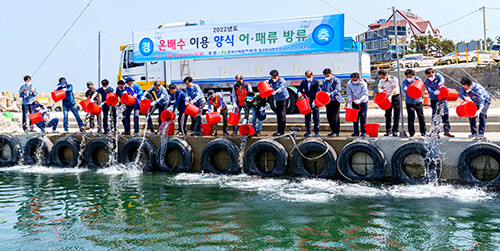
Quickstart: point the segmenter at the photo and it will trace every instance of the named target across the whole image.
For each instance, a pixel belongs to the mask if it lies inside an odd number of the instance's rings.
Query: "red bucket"
[[[201,126],[202,132],[204,136],[210,136],[212,133],[212,125],[211,125],[205,123],[201,124]]]
[[[260,95],[262,98],[266,98],[270,96],[271,96],[274,91],[269,84],[268,81],[262,81],[258,83],[258,86],[257,86],[260,93]]]
[[[149,113],[151,109],[151,103],[154,101],[151,99],[144,99],[140,101],[140,113],[145,115]]]
[[[441,92],[438,94],[438,98],[439,100],[446,99],[447,99],[449,91],[449,89],[444,85],[439,85],[438,90]]]
[[[197,117],[200,111],[200,109],[196,106],[191,103],[188,103],[188,104],[185,109],[184,113],[187,115],[194,117]]]
[[[454,101],[458,100],[459,96],[459,92],[457,90],[453,89],[449,89],[448,95],[447,97],[447,101]]]
[[[311,113],[311,109],[309,101],[309,98],[303,94],[302,97],[298,97],[297,100],[296,104],[301,114],[305,115]]]
[[[456,112],[459,117],[463,117],[470,118],[474,117],[476,112],[477,112],[477,106],[471,101],[464,101],[456,108]]]
[[[228,124],[235,126],[238,126],[240,118],[241,118],[241,114],[239,114],[239,110],[238,107],[234,107],[232,112],[229,113],[228,122]],[[234,112],[235,110],[236,108],[236,112]]]
[[[82,108],[84,112],[88,112],[87,107],[89,105],[90,101],[90,99],[86,99],[84,100],[79,103]]]
[[[208,112],[210,113],[206,113],[206,119],[208,124],[211,125],[215,124],[220,122],[221,120],[220,114],[217,112]]]
[[[111,92],[106,95],[106,104],[111,107],[114,106],[118,104],[118,98],[116,94],[112,92]]]
[[[131,95],[128,95],[127,103],[126,104],[127,106],[131,106],[135,105],[136,102],[136,98]]]
[[[316,97],[314,102],[316,107],[321,107],[328,104],[330,101],[330,95],[328,93],[321,91],[319,91],[316,95]]]
[[[161,120],[165,122],[165,121],[170,122],[174,120],[175,118],[175,113],[171,111],[167,110],[164,110],[160,115]]]
[[[382,110],[386,110],[390,108],[391,106],[391,102],[390,102],[388,93],[385,91],[379,93],[375,96],[374,101]]]
[[[60,90],[56,91],[53,91],[51,94],[52,98],[54,102],[57,102],[65,98],[66,98],[66,94],[64,90]]]
[[[126,92],[122,93],[122,94],[120,98],[120,100],[122,104],[126,104],[127,103],[129,98],[129,94]]]
[[[99,115],[100,114],[102,110],[101,107],[100,107],[96,104],[92,102],[88,103],[88,104],[86,108],[86,112],[89,113],[96,115]]]
[[[239,130],[240,136],[244,136],[246,135],[248,137],[253,136],[255,132],[255,130],[253,126],[248,124],[244,124],[246,125],[242,125]]]
[[[366,133],[371,137],[378,137],[379,126],[381,126],[378,124],[365,124]]]
[[[31,123],[31,124],[35,124],[42,121],[43,119],[43,118],[40,112],[36,112],[38,113],[33,113],[28,115],[30,119]]]
[[[354,101],[350,101],[345,104],[345,111],[346,109],[345,115],[345,119],[346,121],[355,122],[357,121],[359,109],[347,108],[347,104]]]
[[[422,97],[424,89],[425,89],[425,85],[422,81],[418,80],[414,80],[411,85],[407,88],[407,95],[414,99],[418,99]]]
[[[175,131],[175,123],[169,123],[167,127],[167,135],[174,135]]]

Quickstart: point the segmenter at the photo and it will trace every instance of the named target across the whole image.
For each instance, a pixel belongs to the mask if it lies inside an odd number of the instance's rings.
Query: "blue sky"
[[[33,78],[33,83],[39,91],[49,92],[56,87],[58,77],[65,76],[74,86],[77,91],[85,90],[85,83],[90,80],[97,84],[97,32],[102,30],[102,65],[101,74],[103,78],[108,78],[113,85],[116,81],[119,59],[119,46],[131,42],[131,30],[153,29],[161,24],[184,21],[197,22],[201,19],[208,23],[220,23],[330,14],[340,13],[319,0],[300,1],[296,0],[271,1],[255,0],[251,1],[233,0],[188,0],[182,1],[160,0],[94,0],[90,6],[38,72]],[[33,0],[11,1],[3,0],[0,12],[0,45],[3,51],[3,61],[0,68],[2,90],[18,91],[24,75],[31,75],[66,30],[90,0]],[[397,1],[344,1],[324,0],[364,25],[359,24],[346,17],[345,36],[354,36],[366,30],[367,25],[379,19],[389,17],[391,13],[387,8],[393,5],[398,9],[409,10],[432,22],[435,28],[484,6],[500,8],[499,0],[457,1],[432,1],[428,0],[412,1],[403,0]],[[457,41],[483,38],[482,14],[479,12],[440,29],[444,37]],[[493,38],[500,35],[500,10],[488,10],[486,16],[488,27],[488,36]]]

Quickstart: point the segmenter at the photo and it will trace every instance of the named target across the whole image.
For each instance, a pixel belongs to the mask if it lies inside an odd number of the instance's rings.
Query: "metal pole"
[[[400,74],[399,53],[398,47],[399,47],[398,41],[398,37],[396,21],[396,14],[394,6],[392,6],[393,15],[394,31],[396,47],[397,70],[398,76],[399,89],[400,93],[399,97],[399,101],[401,108],[400,107],[401,124],[401,132],[400,137],[406,137],[406,134],[404,128],[404,120],[402,100],[403,91],[402,90],[402,84]]]
[[[98,31],[98,86],[101,87],[101,31]]]
[[[486,47],[486,41],[487,37],[486,32],[486,23],[485,12],[485,8],[484,6],[482,7],[483,11],[483,25],[484,37],[484,41],[483,41],[485,45],[483,47],[484,50],[488,49]]]

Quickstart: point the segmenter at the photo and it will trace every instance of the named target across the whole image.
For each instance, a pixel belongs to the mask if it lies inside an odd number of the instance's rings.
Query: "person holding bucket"
[[[359,131],[359,126],[361,126],[361,136],[366,136],[366,132],[365,125],[366,123],[367,111],[368,93],[367,84],[364,80],[360,79],[359,73],[353,73],[350,75],[351,79],[347,84],[347,99],[348,103],[352,101],[352,109],[359,109],[356,122],[353,122],[353,126],[354,132],[351,136],[356,136],[354,137],[360,136]]]
[[[46,127],[52,127],[52,133],[58,133],[57,128],[59,120],[57,117],[52,119],[50,119],[49,113],[47,108],[46,108],[36,101],[33,105],[33,107],[34,113],[38,113],[37,112],[41,114],[43,120],[35,124],[42,130],[40,131],[44,132]]]
[[[412,69],[407,69],[405,72],[406,79],[402,82],[403,90],[405,93],[405,99],[406,107],[408,115],[408,125],[409,137],[413,137],[415,133],[414,121],[415,119],[415,112],[419,122],[419,127],[421,136],[425,136],[426,132],[426,128],[425,119],[423,108],[423,95],[425,90],[422,90],[420,98],[414,99],[408,95],[408,87],[415,81],[423,81],[417,76],[415,76],[415,71]]]
[[[152,100],[150,114],[153,114],[158,108],[158,122],[160,126],[162,122],[161,119],[161,114],[165,109],[169,102],[170,94],[169,96],[168,92],[165,87],[162,86],[160,81],[155,81],[152,87],[145,91],[144,94],[145,97]],[[148,127],[152,134],[156,134],[153,124],[151,116],[149,116],[148,121]]]
[[[472,134],[468,138],[474,138],[478,137],[483,138],[485,133],[487,116],[487,112],[491,103],[491,97],[484,87],[481,84],[473,82],[467,77],[462,77],[461,81],[462,87],[460,91],[460,97],[465,101],[472,101],[478,108],[476,112],[474,117],[469,118],[470,128]],[[479,130],[478,130],[476,122],[476,117],[479,117]]]
[[[24,131],[28,133],[28,124],[30,124],[30,120],[27,120],[27,116],[33,112],[33,105],[36,101],[37,93],[36,89],[32,86],[31,81],[31,77],[27,75],[23,77],[24,82],[19,91],[19,95],[22,99],[22,126]],[[33,126],[34,125],[30,125],[30,131],[34,131]]]
[[[397,137],[399,130],[399,122],[401,109],[401,105],[399,97],[399,88],[398,79],[395,77],[387,74],[386,70],[381,70],[378,72],[380,79],[378,85],[378,93],[384,91],[388,93],[388,98],[392,105],[385,111],[386,132],[383,136],[388,136],[392,134],[393,136]],[[391,128],[391,120],[394,116],[394,121]]]
[[[93,102],[100,106],[100,98],[97,94],[96,89],[95,89],[92,81],[88,81],[87,83],[87,87],[88,89],[85,93],[86,98],[91,100],[91,102]],[[98,133],[101,133],[100,120],[100,113],[99,115],[91,114],[87,114],[88,117],[89,115],[89,124],[86,129],[87,130],[96,128],[94,123],[95,117],[97,117],[98,125]]]
[[[126,85],[125,90],[129,95],[134,97],[136,102],[132,105],[127,105],[124,114],[124,123],[125,131],[124,135],[130,135],[131,128],[130,127],[130,116],[133,110],[134,128],[134,136],[139,136],[139,123],[140,105],[140,101],[142,98],[143,92],[141,88],[138,84],[134,83],[134,78],[128,77],[125,81]]]
[[[251,85],[243,81],[243,75],[239,74],[235,76],[236,82],[233,87],[232,89],[232,93],[233,107],[237,107],[240,115],[245,107],[245,101],[247,97],[248,93],[254,92],[252,90],[252,89]],[[233,131],[232,136],[236,136],[238,131],[238,126],[233,126]]]
[[[271,70],[270,73],[271,79],[268,80],[274,90],[272,94],[276,104],[276,112],[278,125],[277,132],[272,135],[274,136],[279,136],[283,135],[286,125],[286,113],[289,96],[285,79],[280,77],[278,70]]]
[[[446,97],[440,99],[439,95],[440,93],[440,87],[445,85],[445,81],[444,77],[440,74],[435,72],[434,68],[427,68],[425,71],[427,78],[424,83],[430,97],[431,103],[432,114],[433,120],[432,119],[433,126],[440,126],[438,125],[434,125],[435,121],[433,116],[440,114],[443,108],[442,123],[443,123],[444,135],[448,137],[454,137],[454,135],[450,134],[450,128],[451,130],[449,119],[449,114],[448,105]]]
[[[101,87],[97,89],[95,94],[90,99],[94,99],[96,95],[101,95],[100,100],[101,98],[101,104],[103,116],[103,121],[102,119],[104,132],[105,134],[109,133],[108,119],[109,111],[111,110],[113,121],[113,126],[116,130],[116,121],[117,117],[116,110],[114,107],[110,107],[106,102],[107,98],[107,94],[115,92],[113,88],[109,86],[109,82],[106,78],[101,81]]]
[[[223,123],[223,136],[228,136],[227,128],[228,124],[228,111],[227,106],[221,94],[216,94],[213,90],[209,90],[207,94],[208,100],[208,111],[211,112],[215,111],[222,115]],[[214,123],[216,124],[212,124],[212,136],[217,136],[218,123]]]
[[[170,86],[169,84],[170,100],[174,102],[173,103],[168,109],[173,112],[177,107],[178,113],[178,122],[179,134],[187,135],[187,131],[186,127],[187,117],[183,116],[186,108],[187,98],[186,93],[181,90],[179,90],[175,84],[171,84]]]
[[[312,113],[314,123],[314,130],[315,136],[319,137],[320,120],[319,119],[319,107],[314,106],[313,102],[316,98],[316,93],[320,91],[320,86],[318,80],[314,79],[312,70],[307,70],[305,73],[306,78],[302,80],[299,86],[298,91],[298,96],[300,99],[302,95],[306,95],[307,98],[309,98],[309,104],[311,109],[311,113],[306,114],[305,115],[305,120],[306,132],[303,137],[311,137],[311,114]]]
[[[200,110],[204,110],[203,109],[206,104],[206,100],[205,100],[203,92],[199,86],[195,84],[193,84],[193,78],[189,76],[182,81],[185,83],[186,87],[187,101],[198,107]],[[201,113],[198,113],[198,116],[195,118],[193,118],[195,122],[196,126],[195,125],[194,132],[190,135],[193,136],[200,136],[201,134],[201,124],[202,120],[201,117]]]
[[[325,80],[322,87],[322,91],[328,93],[330,97],[330,102],[326,106],[326,112],[327,118],[331,131],[332,132],[326,136],[331,137],[338,137],[340,130],[340,118],[339,114],[340,110],[340,104],[346,103],[341,93],[341,81],[333,75],[330,68],[323,69],[323,73]]]
[[[84,124],[79,115],[78,111],[78,107],[75,101],[73,93],[73,86],[67,82],[65,78],[61,77],[59,80],[56,90],[64,90],[66,95],[62,102],[63,110],[63,123],[64,131],[68,133],[68,112],[71,111],[75,117],[76,120],[81,132],[85,132]]]
[[[266,114],[265,110],[267,102],[268,102],[268,98],[262,98],[259,93],[254,93],[250,92],[252,93],[248,93],[247,98],[245,101],[245,112],[244,119],[242,124],[247,124],[248,120],[249,120],[250,110],[252,111],[252,126],[256,129],[254,136],[260,136],[261,134],[262,126],[263,122],[266,118]]]

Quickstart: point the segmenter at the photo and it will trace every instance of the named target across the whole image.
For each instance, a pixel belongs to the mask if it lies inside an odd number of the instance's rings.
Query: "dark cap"
[[[271,70],[269,74],[272,76],[278,76],[279,74],[280,73],[276,70],[272,70],[272,72]]]
[[[122,80],[119,80],[117,84],[118,85],[123,85],[126,83]]]
[[[210,98],[215,92],[213,90],[209,90],[207,93],[207,96]]]
[[[129,77],[128,76],[125,80],[125,82],[135,81],[133,78]]]

